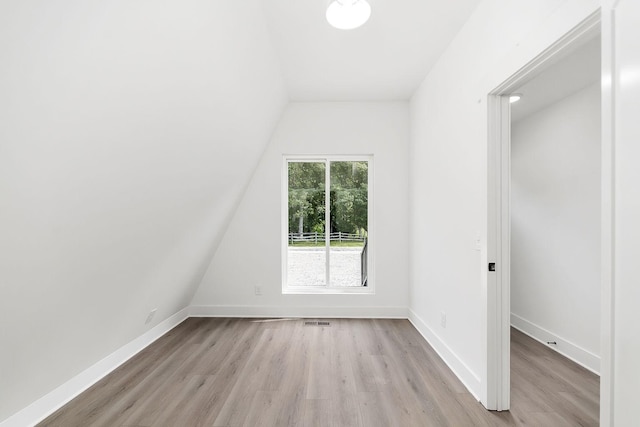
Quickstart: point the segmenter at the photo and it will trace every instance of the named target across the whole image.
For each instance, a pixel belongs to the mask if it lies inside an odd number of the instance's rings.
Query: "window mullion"
[[[330,166],[330,160],[325,158],[325,246],[326,254],[325,258],[326,262],[325,264],[326,268],[325,271],[326,279],[326,287],[331,287],[330,278],[330,234],[331,230],[330,225],[330,191],[331,187]]]

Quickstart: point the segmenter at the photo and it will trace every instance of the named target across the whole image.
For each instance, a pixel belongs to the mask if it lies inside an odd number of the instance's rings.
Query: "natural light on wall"
[[[371,14],[371,8],[366,0],[333,0],[327,9],[326,14],[327,20],[333,27],[344,30],[348,30],[358,28],[367,22]]]

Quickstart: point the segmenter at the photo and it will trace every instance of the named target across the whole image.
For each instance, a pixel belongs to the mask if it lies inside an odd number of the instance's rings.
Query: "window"
[[[283,293],[373,293],[371,254],[371,209],[372,157],[332,157],[285,157],[283,175]]]

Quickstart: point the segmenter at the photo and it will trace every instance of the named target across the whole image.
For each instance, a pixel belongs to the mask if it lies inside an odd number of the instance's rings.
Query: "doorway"
[[[510,342],[512,318],[511,302],[512,280],[511,222],[512,218],[511,191],[511,169],[512,165],[511,150],[511,116],[510,95],[531,86],[535,87],[536,77],[551,69],[600,35],[600,14],[594,14],[493,91],[489,96],[489,141],[488,164],[489,189],[488,208],[488,239],[487,243],[489,264],[487,275],[488,290],[487,323],[487,408],[505,411],[510,408]],[[535,322],[521,323],[521,327],[528,326]],[[559,338],[547,340],[558,343]],[[535,268],[544,268],[544,265],[534,265]],[[544,227],[544,222],[536,225]],[[555,334],[557,338],[563,334]],[[567,347],[563,341],[563,349]]]
[[[574,423],[596,425],[599,419],[599,399],[601,292],[600,286],[601,136],[601,54],[600,34],[589,40],[566,48],[570,53],[513,91],[519,95],[511,97],[510,192],[510,289],[511,315],[511,409],[513,413],[539,412]],[[541,396],[541,402],[533,404],[531,396]],[[540,377],[539,372],[549,372],[548,376]]]

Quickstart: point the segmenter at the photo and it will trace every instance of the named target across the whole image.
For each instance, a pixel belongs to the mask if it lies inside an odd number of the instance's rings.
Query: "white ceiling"
[[[576,47],[561,57],[557,58],[530,80],[512,92],[522,94],[522,99],[511,105],[512,122],[518,121],[600,80],[601,71],[600,46],[600,36],[596,37]]]
[[[371,18],[365,25],[355,30],[345,31],[332,28],[326,21],[325,12],[330,0],[271,0],[264,2],[265,13],[275,48],[279,56],[290,99],[296,101],[327,100],[335,101],[358,100],[390,100],[409,99],[434,63],[445,49],[470,15],[480,0],[368,0],[372,8]]]

